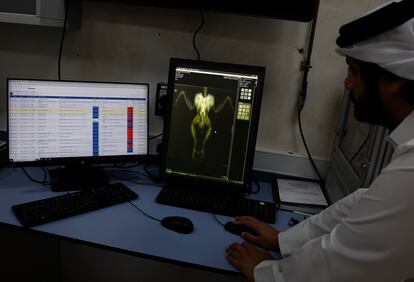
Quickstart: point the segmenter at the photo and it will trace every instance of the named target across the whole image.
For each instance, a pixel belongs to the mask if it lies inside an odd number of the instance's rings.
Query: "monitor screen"
[[[148,84],[92,82],[8,79],[8,105],[9,161],[15,164],[26,164],[43,162],[50,163],[76,159],[94,162],[118,159],[124,161],[132,160],[137,157],[148,155]]]
[[[169,107],[166,118],[164,137],[165,151],[164,166],[163,170],[168,181],[174,179],[205,182],[209,183],[213,182],[238,186],[249,184],[252,169],[255,147],[265,69],[261,67],[177,59],[171,59],[168,86]]]

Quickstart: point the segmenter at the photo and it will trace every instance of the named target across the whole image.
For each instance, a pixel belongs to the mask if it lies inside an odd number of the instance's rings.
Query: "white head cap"
[[[405,79],[414,80],[414,11],[412,10],[405,14],[405,17],[411,18],[399,25],[368,38],[353,43],[347,46],[342,46],[337,44],[343,48],[337,48],[336,52],[343,56],[348,56],[365,62],[374,63],[394,74]],[[371,29],[376,27],[382,23],[369,23],[368,25]],[[387,18],[383,18],[382,21],[387,21]],[[414,1],[412,0],[407,0],[411,2],[411,5]],[[387,9],[386,5],[383,9]],[[363,24],[367,25],[367,21]]]

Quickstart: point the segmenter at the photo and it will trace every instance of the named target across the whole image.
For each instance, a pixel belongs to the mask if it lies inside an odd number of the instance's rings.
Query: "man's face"
[[[348,65],[348,72],[347,77],[344,83],[345,88],[350,91],[350,97],[354,105],[354,115],[356,119],[362,122],[365,122],[376,125],[383,125],[384,113],[384,108],[381,102],[377,84],[372,85],[372,83],[368,85],[361,77],[360,71],[360,66],[357,60],[347,56],[346,61]]]

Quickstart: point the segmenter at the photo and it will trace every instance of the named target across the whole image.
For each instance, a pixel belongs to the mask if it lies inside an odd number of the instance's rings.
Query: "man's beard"
[[[374,125],[385,125],[385,120],[386,114],[383,106],[379,98],[379,94],[376,87],[367,87],[366,91],[363,96],[362,96],[357,100],[352,92],[350,93],[350,97],[354,105],[354,116],[358,121],[368,123]]]

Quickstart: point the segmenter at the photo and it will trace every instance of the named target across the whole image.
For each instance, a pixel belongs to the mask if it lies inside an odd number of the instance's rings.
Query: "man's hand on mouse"
[[[254,218],[249,216],[243,216],[239,217],[236,217],[234,222],[232,223],[245,226],[252,230],[253,230],[254,234],[248,232],[244,232],[241,234],[242,238],[249,242],[253,243],[255,245],[265,249],[274,251],[279,250],[278,235],[279,231],[274,228],[270,225]]]
[[[254,281],[254,269],[256,265],[265,260],[271,260],[273,259],[270,253],[266,251],[260,249],[254,246],[248,242],[244,242],[241,244],[235,243],[230,246],[226,249],[226,259],[246,277],[250,281]]]

